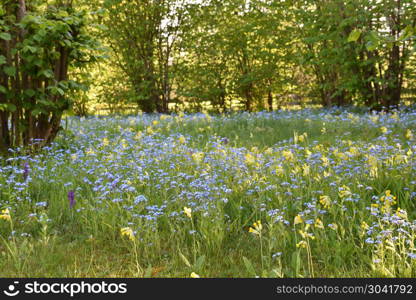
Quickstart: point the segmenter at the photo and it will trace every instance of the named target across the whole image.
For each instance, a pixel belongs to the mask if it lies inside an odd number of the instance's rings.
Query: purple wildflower
[[[26,181],[29,175],[29,165],[26,161],[24,164],[23,177],[25,182]]]
[[[68,192],[68,199],[70,208],[72,208],[75,204],[76,202],[74,196],[74,190],[73,192],[72,190]]]

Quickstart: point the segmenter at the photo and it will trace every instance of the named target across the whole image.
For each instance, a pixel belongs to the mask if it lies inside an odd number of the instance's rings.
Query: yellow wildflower
[[[127,146],[127,141],[124,139],[121,140],[121,145],[123,149],[126,149],[128,145]]]
[[[193,160],[198,163],[201,162],[204,156],[204,152],[195,152],[197,153],[193,153],[192,156]]]
[[[413,138],[413,134],[411,130],[409,129],[407,129],[405,135],[406,138],[410,140],[414,139]]]
[[[200,278],[200,276],[194,272],[193,271],[190,275],[191,278]]]
[[[185,137],[182,135],[179,137],[179,143],[184,144],[186,141]]]
[[[366,230],[370,227],[369,226],[364,220],[361,224],[361,228],[362,230]]]
[[[294,154],[290,151],[284,150],[282,153],[282,154],[287,161],[291,161],[294,160]]]
[[[183,210],[185,214],[188,218],[192,218],[192,209],[187,207],[184,207]]]
[[[331,223],[333,224],[328,224],[328,228],[329,227],[335,231],[338,229],[338,225],[335,223]]]
[[[386,134],[388,130],[386,127],[382,126],[380,129],[380,131],[383,133],[381,134]]]
[[[91,155],[96,153],[90,148],[89,148],[86,153],[86,154]]]
[[[307,246],[307,242],[302,240],[303,241],[301,241],[298,243],[296,245],[297,248],[306,248]]]
[[[138,131],[134,138],[137,140],[140,140],[142,137],[142,132],[140,131]]]
[[[133,230],[129,227],[125,227],[120,229],[120,232],[122,236],[126,236],[129,239],[133,241],[135,240],[133,239],[135,239]]]
[[[314,235],[305,231],[299,230],[299,232],[302,237],[302,238],[307,239],[315,239],[315,236],[312,236]]]
[[[161,115],[160,116],[160,120],[162,121],[170,118],[170,116],[168,115],[163,114]]]
[[[348,186],[343,185],[339,190],[339,192],[338,193],[340,198],[345,198],[351,196],[352,194]]]
[[[249,153],[248,152],[245,156],[245,162],[248,164],[253,164],[255,161],[255,157]]]
[[[260,220],[256,221],[258,222],[253,223],[253,226],[249,228],[249,232],[257,235],[261,235],[261,230],[262,232],[263,227]]]
[[[280,176],[284,175],[284,170],[282,166],[280,165],[276,167],[276,175]]]
[[[360,153],[357,147],[350,147],[349,149],[349,153],[350,153],[354,156],[358,156]]]
[[[322,221],[318,218],[315,220],[315,222],[314,226],[317,228],[324,229],[324,226]]]
[[[399,207],[398,209],[397,207],[396,214],[396,215],[402,219],[407,220],[407,212]]]
[[[4,209],[1,211],[0,218],[1,219],[8,221],[12,221],[11,220],[10,212],[8,208]]]
[[[294,219],[294,225],[300,224],[303,223],[303,220],[301,216],[299,215],[297,215]]]
[[[310,173],[310,168],[308,164],[304,164],[302,167],[303,171],[303,176],[308,176]]]
[[[324,208],[329,208],[331,204],[331,200],[329,196],[323,195],[319,197],[319,201]]]
[[[396,198],[394,195],[392,195],[390,190],[386,190],[385,193],[386,194],[379,199],[383,202],[391,204],[389,205],[393,205],[397,202],[395,202]]]
[[[329,159],[325,156],[323,156],[322,155],[321,160],[323,164],[323,166],[329,166]]]
[[[370,120],[374,123],[376,123],[378,121],[379,117],[378,115],[372,115],[374,116],[370,116]]]
[[[390,117],[390,118],[395,120],[398,121],[399,119],[399,117],[396,111],[395,113],[393,113]]]

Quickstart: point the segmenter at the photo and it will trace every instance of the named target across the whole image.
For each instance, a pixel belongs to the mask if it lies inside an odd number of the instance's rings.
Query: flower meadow
[[[416,111],[411,109],[382,113],[356,112],[334,108],[330,110],[310,109],[287,111],[210,115],[206,113],[166,115],[100,116],[85,118],[68,117],[62,124],[63,129],[53,144],[34,154],[16,150],[0,160],[0,268],[2,276],[33,277],[279,277],[416,277],[416,142]]]

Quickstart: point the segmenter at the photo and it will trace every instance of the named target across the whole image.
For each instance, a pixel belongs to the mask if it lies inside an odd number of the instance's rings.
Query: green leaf
[[[153,269],[151,265],[149,265],[146,269],[144,273],[144,276],[142,277],[146,278],[150,278],[152,277],[152,273]]]
[[[366,43],[366,47],[368,51],[373,51],[377,49],[378,44],[373,42],[374,41],[370,41]]]
[[[25,95],[29,96],[27,97],[32,97],[37,93],[32,89],[28,89],[24,91]]]
[[[17,107],[13,104],[9,103],[5,105],[7,105],[7,110],[11,112],[12,112],[16,111]]]
[[[36,117],[37,116],[43,113],[45,113],[45,111],[41,109],[37,108],[35,109],[31,112],[32,115]]]
[[[7,90],[4,86],[0,85],[0,93],[6,94]]]
[[[400,37],[399,37],[398,41],[404,41],[412,38],[414,30],[416,30],[410,25],[408,25],[402,32]]]
[[[186,266],[191,267],[191,265],[189,261],[183,254],[179,252],[179,254],[181,258],[185,264]]]
[[[251,262],[245,257],[243,257],[243,261],[246,268],[246,269],[251,276],[256,276],[256,272]]]
[[[357,29],[353,30],[350,34],[348,38],[348,42],[355,42],[359,39],[361,35],[361,31]]]
[[[2,55],[0,55],[0,65],[2,65],[6,63],[6,57]]]
[[[205,261],[205,255],[201,255],[203,256],[200,256],[197,260],[195,264],[195,269],[197,270],[201,270]]]
[[[16,69],[14,66],[7,66],[3,68],[4,72],[9,76],[11,77],[15,77]]]
[[[3,32],[1,33],[0,34],[0,39],[7,40],[5,41],[10,41],[11,39],[11,35],[9,33]]]
[[[57,95],[59,94],[61,96],[65,95],[64,94],[64,90],[56,86],[52,86],[51,88],[50,86],[50,90],[53,95]]]
[[[291,262],[291,266],[293,270],[292,278],[293,277],[297,277],[300,272],[300,258],[299,251],[294,251],[292,254]]]
[[[31,52],[32,54],[36,53],[38,49],[37,48],[32,46],[27,45],[23,47],[23,50],[26,52]]]
[[[37,76],[43,76],[47,78],[53,78],[54,74],[51,70],[43,70],[39,72],[38,72]]]

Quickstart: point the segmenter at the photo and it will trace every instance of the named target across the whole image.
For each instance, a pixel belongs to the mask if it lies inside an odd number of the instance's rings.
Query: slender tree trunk
[[[268,109],[269,111],[273,111],[273,98],[271,90],[269,90],[268,93]]]

